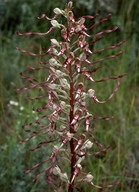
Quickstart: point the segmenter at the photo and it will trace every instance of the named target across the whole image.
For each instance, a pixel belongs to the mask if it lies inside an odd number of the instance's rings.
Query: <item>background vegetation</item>
[[[139,192],[139,153],[138,149],[139,143],[139,99],[138,95],[139,91],[139,29],[139,0],[80,0],[74,0],[74,11],[76,16],[100,13],[102,18],[112,11],[113,16],[108,26],[110,28],[115,25],[119,25],[119,32],[112,35],[96,46],[106,47],[104,45],[110,45],[115,41],[126,39],[126,43],[122,47],[124,54],[115,60],[110,60],[104,63],[106,68],[98,75],[105,77],[113,74],[128,73],[128,76],[123,79],[121,87],[119,91],[111,101],[104,105],[90,107],[91,112],[102,116],[115,115],[115,120],[107,122],[99,121],[95,122],[96,125],[95,132],[96,137],[105,145],[110,145],[111,149],[107,153],[96,158],[89,159],[89,163],[85,170],[91,170],[96,184],[111,183],[118,180],[122,183],[119,186],[112,189],[113,192]],[[45,177],[40,178],[35,184],[30,183],[33,173],[26,175],[22,174],[24,170],[30,167],[47,155],[47,151],[44,149],[39,150],[34,153],[29,152],[29,148],[33,146],[34,142],[27,144],[20,144],[21,139],[27,137],[21,127],[27,120],[31,121],[38,116],[32,113],[33,104],[25,99],[23,93],[16,93],[15,88],[21,87],[23,83],[19,76],[19,72],[24,71],[26,66],[35,64],[35,59],[20,53],[15,49],[17,43],[19,47],[31,50],[37,50],[43,45],[47,44],[47,41],[39,40],[35,37],[29,38],[20,38],[14,33],[19,30],[23,32],[30,31],[46,31],[49,27],[46,21],[40,22],[35,18],[42,13],[45,13],[51,17],[53,8],[58,7],[63,8],[66,0],[59,1],[55,0],[0,0],[0,79],[0,191],[5,192],[42,192],[47,191],[47,187],[45,183]],[[96,88],[96,92],[100,98],[105,98],[114,86],[113,82],[109,82],[104,85],[99,84]],[[98,190],[88,186],[82,186],[82,191],[89,192],[97,192]],[[102,30],[104,26],[99,25],[97,30]]]

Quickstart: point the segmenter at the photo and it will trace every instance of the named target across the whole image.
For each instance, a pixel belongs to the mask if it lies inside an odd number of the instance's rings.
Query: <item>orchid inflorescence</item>
[[[34,32],[29,32],[25,33],[17,32],[18,36],[28,36],[33,35],[44,36],[56,30],[60,30],[61,34],[61,41],[53,38],[50,39],[50,45],[47,51],[43,51],[38,54],[16,47],[21,52],[36,57],[45,58],[46,61],[38,60],[39,66],[35,67],[29,66],[28,69],[31,72],[47,70],[47,71],[44,75],[44,80],[40,82],[32,77],[25,76],[23,73],[20,73],[21,77],[29,83],[29,86],[17,89],[17,91],[28,91],[32,89],[38,89],[42,94],[33,98],[28,98],[31,100],[40,100],[46,98],[47,94],[47,102],[43,106],[33,110],[37,113],[41,113],[38,119],[23,126],[23,129],[30,134],[30,137],[23,139],[22,142],[26,142],[35,137],[42,134],[46,136],[46,140],[38,143],[36,147],[30,150],[33,151],[47,144],[51,152],[50,156],[40,162],[24,172],[29,173],[44,163],[46,163],[46,168],[36,175],[33,181],[36,181],[44,172],[48,183],[56,190],[61,189],[61,185],[66,186],[66,191],[71,192],[76,188],[78,189],[81,181],[89,184],[98,188],[111,188],[116,184],[105,186],[98,186],[93,183],[93,179],[94,177],[91,172],[87,173],[83,172],[83,167],[82,163],[86,157],[92,155],[96,156],[103,152],[107,151],[109,147],[105,147],[97,141],[92,132],[91,122],[95,120],[109,120],[114,117],[97,117],[91,114],[87,106],[87,101],[91,100],[93,103],[102,104],[111,99],[118,90],[120,83],[119,79],[126,75],[126,74],[104,78],[99,80],[95,80],[92,74],[98,71],[102,66],[95,67],[95,65],[102,62],[107,59],[112,59],[122,54],[122,50],[115,54],[106,56],[106,57],[92,62],[90,56],[95,57],[95,55],[104,51],[114,49],[125,42],[121,41],[112,46],[93,52],[90,47],[100,41],[105,35],[115,31],[119,28],[116,26],[112,29],[102,31],[91,35],[93,29],[99,24],[107,21],[113,16],[109,13],[107,17],[94,22],[94,20],[100,15],[90,16],[88,15],[75,19],[72,9],[72,2],[70,1],[64,10],[57,8],[54,9],[54,18],[49,18],[44,14],[38,17],[39,20],[45,19],[49,21],[51,25],[50,29],[46,33]],[[112,79],[118,81],[111,95],[104,101],[100,101],[97,97],[94,89],[85,87],[85,81],[89,81],[92,88],[94,83],[107,81]],[[96,152],[91,152],[94,144],[100,149]],[[89,19],[92,25],[88,27],[84,23]],[[37,130],[33,131],[31,127],[37,125]],[[62,18],[59,23],[59,17],[65,18],[62,23]],[[70,170],[66,169],[69,162]]]

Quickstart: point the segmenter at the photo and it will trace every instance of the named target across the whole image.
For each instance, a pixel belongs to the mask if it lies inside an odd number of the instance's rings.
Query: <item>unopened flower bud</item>
[[[57,49],[53,48],[52,48],[51,52],[53,55],[57,55],[58,53]]]
[[[67,104],[63,101],[61,101],[60,104],[61,109],[65,109]]]
[[[91,89],[88,90],[88,95],[90,98],[94,96],[95,90]]]
[[[71,9],[73,5],[73,2],[71,0],[68,4],[68,7]]]
[[[51,70],[57,78],[60,78],[66,76],[68,75],[64,73],[59,70],[54,69],[56,68],[50,67]]]
[[[81,17],[83,18],[80,18],[78,22],[80,25],[84,24],[85,20],[85,18]]]
[[[56,165],[53,170],[53,174],[55,175],[59,175],[61,172],[60,168]]]
[[[49,63],[52,67],[53,66],[61,67],[61,64],[57,62],[57,60],[53,58],[49,59]]]
[[[53,169],[53,174],[55,175],[59,175],[61,180],[65,182],[69,182],[68,178],[67,173],[62,173],[59,167],[56,165]]]
[[[69,141],[73,138],[74,134],[69,132],[67,132],[68,139]]]
[[[68,183],[69,181],[67,173],[61,173],[60,175],[60,179],[65,182]]]
[[[87,140],[84,144],[81,149],[88,149],[92,148],[93,144],[91,141]]]
[[[66,130],[66,126],[62,125],[60,125],[60,131],[62,131],[62,132]]]
[[[88,173],[83,180],[89,183],[91,183],[94,177],[89,173]]]
[[[60,81],[61,86],[66,89],[70,89],[70,86],[68,82],[65,78],[61,78]]]
[[[83,52],[82,52],[79,57],[80,57],[81,61],[84,61],[86,58],[86,54]]]
[[[53,45],[59,47],[60,47],[60,46],[59,42],[55,39],[51,39],[52,46]]]
[[[49,84],[48,87],[52,90],[59,90],[60,89],[60,85],[54,84]]]
[[[85,158],[85,156],[81,156],[83,157],[80,157],[76,163],[76,165],[79,165]]]
[[[77,164],[77,169],[78,167],[81,171],[82,167],[81,164]]]
[[[53,27],[60,28],[61,25],[56,21],[58,20],[51,20],[51,23]]]
[[[77,33],[82,30],[82,27],[79,25],[77,25],[75,29],[75,33],[76,31]]]
[[[81,99],[86,99],[87,95],[84,91],[81,96]]]
[[[63,15],[64,13],[64,11],[58,8],[56,8],[53,10],[56,15]]]
[[[67,74],[62,72],[63,71],[57,70],[55,72],[58,78],[60,78],[66,76],[67,76]]]
[[[84,106],[86,106],[86,101],[81,101],[81,105]]]
[[[70,110],[70,105],[66,104],[66,102],[62,101],[61,100],[60,105],[61,109],[65,112],[69,112]]]

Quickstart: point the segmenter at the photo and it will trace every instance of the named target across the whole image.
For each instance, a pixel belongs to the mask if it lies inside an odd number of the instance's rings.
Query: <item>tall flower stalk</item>
[[[31,150],[33,151],[46,145],[49,152],[51,150],[50,155],[31,168],[25,171],[25,173],[29,173],[43,164],[47,166],[33,178],[34,183],[44,172],[47,179],[47,183],[51,185],[56,191],[64,190],[69,192],[73,192],[75,188],[80,189],[80,182],[86,182],[91,185],[98,188],[111,188],[116,184],[105,186],[96,186],[93,181],[93,176],[91,172],[87,173],[83,172],[83,162],[87,156],[95,155],[95,156],[107,151],[108,147],[104,147],[95,137],[90,123],[96,119],[110,120],[113,117],[97,117],[91,114],[86,104],[91,101],[97,104],[102,104],[111,99],[118,90],[120,83],[119,79],[126,75],[126,74],[104,78],[97,80],[93,78],[93,74],[103,67],[95,65],[101,63],[105,60],[114,58],[122,54],[122,50],[115,54],[107,56],[98,60],[94,60],[96,55],[104,51],[114,49],[124,43],[124,41],[120,41],[114,45],[95,51],[95,52],[91,50],[90,46],[100,41],[105,35],[115,31],[119,28],[116,26],[112,29],[105,30],[94,34],[92,34],[92,30],[99,24],[108,21],[111,17],[111,13],[106,17],[95,22],[95,18],[99,17],[99,15],[92,16],[88,15],[75,19],[72,9],[72,2],[70,1],[64,10],[57,8],[54,9],[54,18],[49,18],[43,13],[38,19],[46,19],[52,24],[48,31],[43,33],[39,32],[29,32],[25,33],[17,32],[18,36],[28,36],[32,35],[45,36],[55,30],[59,30],[62,36],[57,39],[53,38],[50,39],[50,45],[47,51],[43,50],[38,54],[16,47],[20,52],[25,53],[34,57],[41,57],[42,59],[38,61],[38,67],[30,66],[29,65],[28,70],[33,73],[40,71],[48,70],[43,75],[41,82],[33,77],[27,76],[22,73],[19,75],[30,84],[27,86],[22,88],[18,88],[17,91],[27,91],[34,89],[39,90],[40,94],[36,97],[27,99],[43,101],[48,101],[42,106],[33,110],[41,115],[39,117],[35,122],[30,122],[23,126],[23,129],[31,135],[21,142],[26,142],[42,134],[46,138]],[[117,80],[117,83],[111,95],[104,101],[100,101],[97,97],[94,89],[91,89],[95,83],[108,81],[109,80]],[[98,151],[94,152],[93,145],[98,146]],[[90,20],[90,26],[86,26],[86,20]],[[91,88],[86,87],[85,84],[88,81]],[[90,58],[94,58],[92,63]],[[37,130],[34,130],[34,125]]]

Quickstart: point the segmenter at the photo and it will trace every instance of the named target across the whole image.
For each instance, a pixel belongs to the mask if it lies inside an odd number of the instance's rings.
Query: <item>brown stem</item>
[[[70,104],[71,108],[70,113],[70,133],[75,133],[74,127],[75,126],[71,125],[71,123],[74,117],[74,94],[73,96],[74,90],[74,86],[73,79],[72,68],[71,63],[69,67],[70,77]],[[73,137],[70,141],[71,158],[71,162],[70,167],[71,165],[71,170],[70,183],[68,188],[68,192],[73,192],[74,188],[74,182],[75,181],[71,182],[74,174],[75,169],[74,166],[76,162],[76,157],[75,150],[74,141]]]

